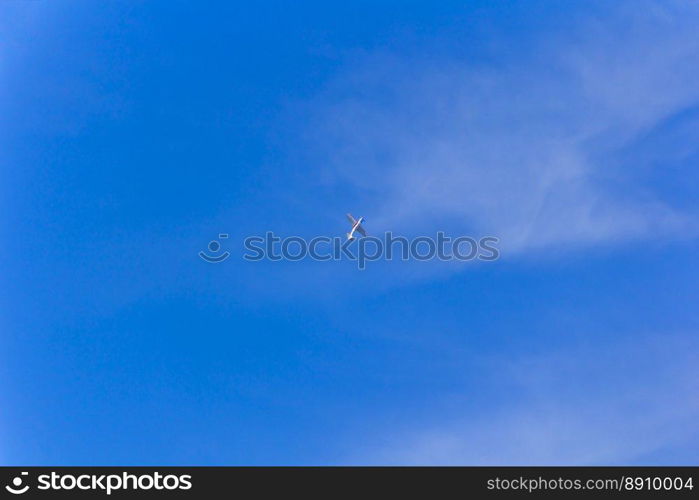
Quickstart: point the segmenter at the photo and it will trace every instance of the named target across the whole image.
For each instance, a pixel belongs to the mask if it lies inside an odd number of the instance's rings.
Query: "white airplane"
[[[362,236],[366,236],[366,232],[360,224],[366,220],[361,216],[357,221],[350,213],[346,214],[348,219],[352,225],[352,229],[347,235],[348,240],[353,240],[355,231],[362,235]]]

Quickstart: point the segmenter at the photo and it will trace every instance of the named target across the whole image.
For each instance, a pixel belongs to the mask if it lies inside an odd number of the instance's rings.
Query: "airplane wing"
[[[356,224],[356,221],[350,213],[345,214],[352,225]]]
[[[362,226],[360,225],[359,225],[354,229],[358,232],[363,236],[365,237],[367,236],[366,232]]]

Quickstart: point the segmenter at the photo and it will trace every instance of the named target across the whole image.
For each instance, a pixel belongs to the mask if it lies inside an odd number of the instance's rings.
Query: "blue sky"
[[[699,113],[699,9],[691,2],[329,2],[247,4],[234,2],[113,2],[40,0],[0,3],[0,306],[0,464],[697,464],[699,460],[699,318],[697,300]],[[361,272],[350,262],[245,262],[242,238],[271,231],[281,235],[344,235],[346,211],[365,216],[371,233],[497,235],[502,257],[495,263],[377,261]],[[217,265],[205,264],[196,254],[223,231],[231,258]]]

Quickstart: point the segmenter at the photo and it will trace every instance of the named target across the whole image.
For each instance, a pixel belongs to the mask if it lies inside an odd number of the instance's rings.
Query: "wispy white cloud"
[[[665,336],[651,341],[648,337],[615,343],[599,348],[582,348],[534,357],[522,357],[510,362],[499,360],[496,364],[502,389],[518,394],[516,399],[494,410],[463,418],[456,415],[438,418],[430,424],[396,433],[382,447],[372,448],[366,444],[350,461],[389,464],[525,464],[578,465],[647,463],[659,463],[658,451],[699,440],[699,403],[693,396],[699,388],[696,342],[688,336]],[[686,463],[687,457],[674,455],[675,463]]]
[[[619,161],[616,153],[675,114],[699,101],[699,38],[695,35],[699,11],[694,5],[647,2],[642,9],[636,2],[616,9],[601,21],[591,16],[581,19],[567,34],[553,33],[536,37],[513,51],[513,56],[495,58],[489,63],[415,54],[403,55],[386,52],[367,55],[341,75],[318,101],[313,143],[328,166],[323,179],[351,186],[367,205],[374,205],[373,228],[443,228],[447,224],[500,236],[508,253],[555,245],[586,245],[610,243],[662,234],[677,235],[695,230],[695,217],[637,186],[634,166]]]

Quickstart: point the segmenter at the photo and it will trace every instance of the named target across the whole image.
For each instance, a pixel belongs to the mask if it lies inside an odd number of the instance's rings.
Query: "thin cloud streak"
[[[351,463],[474,465],[532,464],[569,465],[607,465],[655,462],[652,454],[668,446],[679,446],[699,439],[699,404],[693,396],[699,387],[696,342],[686,335],[645,338],[620,342],[595,349],[584,348],[509,361],[495,361],[503,389],[516,388],[519,397],[486,416],[482,414],[467,418],[455,416],[393,436],[384,448],[358,450]]]
[[[361,200],[381,199],[371,220],[374,227],[426,229],[447,225],[499,235],[509,254],[553,246],[583,246],[608,244],[660,235],[696,234],[695,214],[685,212],[639,188],[633,166],[613,160],[617,152],[683,110],[699,102],[699,40],[694,29],[699,18],[697,8],[674,9],[650,2],[647,9],[621,8],[611,21],[584,20],[573,33],[521,48],[516,61],[481,64],[465,61],[420,59],[383,53],[367,56],[330,85],[322,98],[312,103],[324,111],[318,112],[311,145],[328,166],[323,174],[327,182],[352,186]]]

